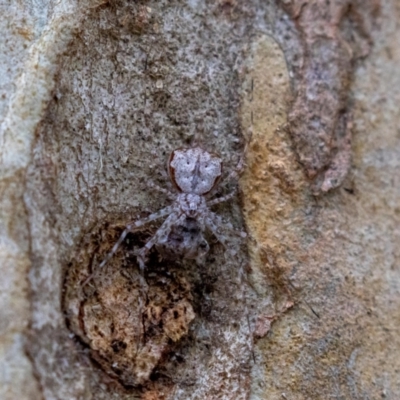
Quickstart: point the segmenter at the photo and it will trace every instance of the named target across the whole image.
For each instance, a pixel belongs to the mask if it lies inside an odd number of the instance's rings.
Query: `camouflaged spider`
[[[210,200],[205,199],[218,184],[222,176],[222,160],[218,155],[210,153],[197,146],[190,148],[183,148],[172,151],[168,161],[168,174],[178,193],[173,193],[152,183],[150,185],[165,194],[173,201],[172,205],[150,215],[146,218],[129,223],[112,249],[101,263],[100,267],[104,266],[116,252],[128,233],[152,221],[168,216],[164,222],[144,246],[135,252],[141,270],[145,269],[145,257],[154,245],[162,255],[191,259],[195,259],[200,264],[209,250],[209,246],[203,235],[207,227],[225,248],[227,248],[227,242],[223,232],[227,229],[234,231],[232,225],[224,223],[221,217],[211,211],[209,207],[229,200],[235,195],[235,191],[227,195]],[[236,178],[243,168],[243,156],[234,170],[230,173],[228,178]],[[246,237],[246,232],[236,232],[242,237]],[[231,248],[231,254],[236,253]]]

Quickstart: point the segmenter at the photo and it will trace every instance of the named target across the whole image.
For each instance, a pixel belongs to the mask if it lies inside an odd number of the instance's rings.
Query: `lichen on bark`
[[[397,375],[400,345],[396,331],[400,318],[399,257],[399,146],[397,105],[399,101],[398,44],[400,9],[394,0],[383,3],[381,16],[375,16],[374,3],[336,0],[330,2],[202,1],[63,1],[1,5],[7,16],[1,26],[8,41],[1,54],[1,195],[0,398],[5,399],[188,399],[193,398],[256,399],[396,398],[400,397]],[[131,236],[108,269],[100,272],[94,285],[84,287],[80,284],[128,221],[147,215],[166,203],[146,185],[148,178],[167,186],[165,162],[171,149],[190,144],[196,132],[202,139],[201,145],[220,154],[229,168],[235,165],[247,138],[251,136],[240,198],[215,210],[239,229],[243,227],[242,210],[249,233],[249,264],[245,247],[240,248],[239,258],[224,260],[220,246],[210,236],[210,257],[202,270],[193,263],[158,264],[157,253],[152,254],[148,274],[151,301],[141,309],[140,276],[131,253],[133,240],[139,243],[154,232],[155,226]],[[134,356],[128,359],[127,376],[118,377],[118,366],[125,347],[132,355],[144,330],[151,344],[159,341],[159,354],[138,374]],[[91,316],[73,320],[71,304]],[[350,159],[348,121],[352,121],[353,163]],[[134,324],[142,310],[148,311],[139,328]]]

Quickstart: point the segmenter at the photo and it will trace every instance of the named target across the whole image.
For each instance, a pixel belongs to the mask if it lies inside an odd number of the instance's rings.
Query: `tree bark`
[[[0,251],[0,399],[357,399],[400,398],[400,342],[397,332],[400,321],[400,210],[400,143],[398,105],[400,99],[399,46],[400,6],[393,0],[385,2],[348,0],[322,1],[182,1],[59,1],[1,3],[3,43],[1,48]],[[228,229],[223,235],[236,254],[228,253],[212,234],[205,233],[211,249],[203,265],[180,259],[164,260],[153,250],[142,276],[132,251],[156,232],[159,222],[131,233],[105,269],[98,266],[128,223],[163,208],[170,200],[155,193],[151,182],[172,190],[165,167],[170,151],[196,143],[224,160],[224,177],[232,171],[245,150],[245,170],[239,181],[239,195],[212,209],[236,230],[247,229],[246,240]],[[236,184],[222,181],[216,194],[222,196],[235,189]]]

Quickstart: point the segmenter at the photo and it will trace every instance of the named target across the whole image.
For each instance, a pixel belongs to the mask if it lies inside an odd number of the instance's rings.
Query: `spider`
[[[153,246],[163,255],[188,259],[194,259],[200,264],[209,250],[209,245],[203,235],[208,228],[221,244],[228,250],[226,237],[223,232],[227,230],[234,231],[231,224],[224,223],[221,217],[209,209],[213,206],[229,200],[235,195],[236,191],[221,197],[208,200],[208,195],[216,188],[222,177],[222,159],[217,155],[204,150],[198,146],[189,148],[180,148],[172,151],[168,161],[168,170],[169,176],[176,190],[175,194],[150,182],[149,185],[165,194],[173,201],[171,205],[151,214],[147,217],[139,220],[133,221],[128,224],[118,240],[99,266],[102,267],[110,260],[126,237],[128,233],[144,225],[161,218],[167,217],[163,223],[145,245],[135,252],[141,271],[145,269],[146,256]],[[241,157],[237,166],[229,175],[228,179],[237,178],[243,167],[243,157]],[[243,238],[247,236],[245,232],[235,232]],[[234,249],[229,249],[232,255],[236,253]]]

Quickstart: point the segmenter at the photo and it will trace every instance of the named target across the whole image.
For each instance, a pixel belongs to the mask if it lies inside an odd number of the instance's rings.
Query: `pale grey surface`
[[[160,184],[167,180],[163,172],[168,151],[188,142],[196,130],[206,143],[227,159],[240,153],[241,130],[238,109],[241,101],[240,82],[246,73],[242,68],[249,44],[260,32],[273,34],[285,51],[292,79],[298,76],[302,58],[293,23],[270,2],[253,1],[236,7],[234,2],[148,2],[141,6],[114,2],[112,6],[60,1],[56,2],[1,3],[3,44],[0,55],[1,174],[1,237],[0,398],[5,399],[46,399],[135,398],[133,394],[121,394],[98,383],[99,375],[69,336],[60,305],[63,268],[85,232],[99,221],[134,217],[139,212],[149,212],[159,208],[163,199],[153,196],[144,183],[149,176]],[[306,311],[293,313],[278,322],[274,331],[260,342],[257,349],[257,378],[263,388],[255,390],[253,398],[281,398],[282,393],[302,399],[322,386],[329,396],[339,398],[398,398],[400,394],[397,378],[399,344],[395,333],[399,323],[399,196],[399,135],[397,131],[400,80],[398,34],[399,8],[394,1],[384,3],[381,30],[374,33],[375,47],[368,59],[359,67],[353,92],[355,112],[354,168],[350,177],[356,196],[339,191],[305,207],[319,224],[303,241],[321,244],[292,278],[307,289],[306,299],[321,313],[330,306],[330,323],[321,328]],[[247,377],[252,337],[242,308],[238,306],[237,324],[231,331],[229,325],[236,317],[228,311],[219,334],[231,347],[220,348],[228,354],[208,370],[198,363],[203,378],[193,386],[178,385],[173,398],[203,397],[206,390],[219,387],[221,399],[248,397],[249,382],[230,381],[226,388],[218,385],[218,376],[225,376],[230,367],[237,376],[242,356],[246,365],[242,375]],[[250,289],[240,286],[235,294],[218,292],[219,316],[225,307],[233,311],[234,302]],[[242,222],[237,201],[233,206],[219,210],[238,227]],[[292,346],[299,336],[305,344],[298,359]],[[304,332],[311,327],[320,341],[315,346]],[[331,359],[322,376],[317,376],[325,360],[323,348]],[[236,269],[227,264],[228,283]],[[340,319],[356,322],[349,329]],[[289,248],[295,247],[296,241],[284,243]]]

